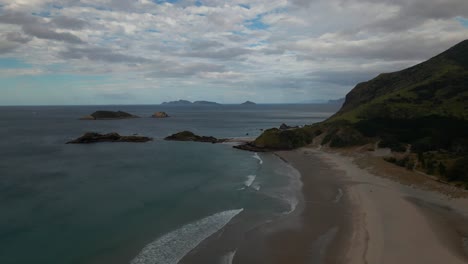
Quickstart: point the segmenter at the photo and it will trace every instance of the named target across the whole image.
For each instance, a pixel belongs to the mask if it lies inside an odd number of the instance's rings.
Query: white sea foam
[[[252,188],[256,190],[257,191],[259,191],[261,187],[262,186],[258,183],[254,183],[252,186]]]
[[[221,258],[220,264],[232,264],[233,260],[237,250],[234,251],[230,252],[229,252]]]
[[[288,177],[289,178],[289,182],[288,186],[282,191],[281,198],[287,201],[290,207],[289,210],[284,213],[285,214],[289,214],[295,211],[296,208],[301,198],[302,194],[301,189],[302,191],[302,185],[301,176],[300,172],[290,165],[286,163],[285,164],[285,169],[288,171],[284,172]]]
[[[259,161],[259,164],[263,164],[263,161],[258,154],[259,153],[255,153],[253,154],[255,155],[251,156]]]
[[[338,192],[335,198],[334,203],[338,203],[341,199],[343,195],[343,192],[341,188],[340,189],[339,187]]]
[[[231,210],[218,213],[186,225],[159,238],[144,247],[140,253],[131,261],[131,264],[177,264],[183,257],[200,243],[207,238],[225,226],[234,217],[244,210],[242,208],[237,210]]]
[[[248,175],[246,181],[245,179],[244,184],[246,187],[250,187],[254,181],[256,177],[256,175]]]

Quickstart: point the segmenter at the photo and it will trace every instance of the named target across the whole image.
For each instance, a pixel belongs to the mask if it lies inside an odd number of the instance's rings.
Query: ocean
[[[221,138],[258,136],[262,129],[277,127],[283,122],[291,126],[318,123],[333,114],[339,106],[327,105],[266,105],[244,106],[237,105],[195,106],[140,105],[136,106],[32,106],[0,107],[0,264],[126,263],[138,264],[157,263],[194,263],[193,259],[202,259],[207,263],[231,263],[242,241],[242,233],[294,211],[300,197],[300,174],[271,153],[253,153],[234,149],[231,144],[218,144],[163,141],[165,136],[188,129],[196,134]],[[80,145],[64,144],[88,131],[101,132],[117,132],[123,135],[135,134],[153,137],[155,141],[144,143],[104,143]],[[125,111],[143,117],[136,119],[87,121],[77,119],[97,110]],[[155,111],[165,111],[172,117],[165,119],[149,118]]]

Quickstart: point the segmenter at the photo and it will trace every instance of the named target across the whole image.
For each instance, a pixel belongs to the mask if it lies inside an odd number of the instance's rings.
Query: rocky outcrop
[[[189,131],[183,131],[169,136],[165,138],[165,140],[174,141],[191,141],[198,142],[217,143],[221,143],[227,141],[227,139],[218,139],[214,137],[210,136],[200,136],[193,133]]]
[[[272,149],[262,148],[255,145],[254,142],[251,142],[247,143],[238,145],[234,145],[233,148],[234,148],[247,151],[256,152],[267,152],[274,151],[274,149]]]
[[[282,123],[279,128],[280,130],[284,130],[291,129],[300,128],[297,126],[290,126],[286,125],[288,124]]]
[[[170,116],[165,112],[156,112],[151,116],[154,118],[166,118]]]
[[[88,115],[81,117],[80,120],[95,120],[95,118],[91,115]]]
[[[79,119],[82,120],[104,120],[121,119],[138,118],[138,116],[130,114],[126,112],[120,111],[96,111],[90,115],[84,116]]]
[[[117,133],[99,134],[100,133],[90,132],[87,133],[86,133],[82,136],[76,139],[70,141],[66,143],[69,144],[85,144],[103,142],[145,142],[150,141],[153,139],[149,137],[139,136],[122,136]]]
[[[241,104],[242,105],[255,105],[257,104],[251,101],[247,101]]]

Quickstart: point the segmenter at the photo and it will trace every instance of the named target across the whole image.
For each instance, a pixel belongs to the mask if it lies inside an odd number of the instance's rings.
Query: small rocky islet
[[[90,115],[87,115],[80,118],[80,120],[107,120],[120,119],[124,119],[139,118],[139,116],[133,115],[126,112],[120,111],[104,111],[100,110],[95,112]]]
[[[86,144],[104,142],[131,142],[140,143],[145,142],[152,141],[153,139],[149,137],[133,135],[131,136],[123,136],[119,134],[114,132],[105,134],[102,134],[94,132],[87,132],[82,136],[76,139],[67,142],[66,144]]]
[[[165,112],[156,112],[150,117],[155,118],[167,118],[170,116]]]
[[[135,115],[122,111],[106,111],[100,110],[88,115],[82,116],[79,120],[110,120],[123,119],[127,119],[140,118],[140,116]],[[151,115],[152,118],[166,118],[170,117],[167,113],[162,111],[158,111]]]

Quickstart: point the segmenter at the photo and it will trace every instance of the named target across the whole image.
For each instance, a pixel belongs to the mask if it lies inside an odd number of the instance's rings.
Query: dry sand
[[[304,209],[301,216],[302,228],[293,230],[287,230],[273,234],[269,239],[269,247],[274,257],[274,263],[365,263],[438,263],[468,263],[467,251],[468,237],[468,200],[464,198],[452,198],[463,196],[467,193],[423,178],[422,180],[404,169],[396,167],[390,164],[380,163],[381,159],[361,154],[344,155],[311,148],[305,148],[294,151],[278,152],[279,156],[294,166],[302,175],[304,198]]]

